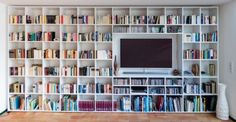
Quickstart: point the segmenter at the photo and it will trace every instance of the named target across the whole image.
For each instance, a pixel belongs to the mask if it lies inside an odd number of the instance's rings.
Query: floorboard
[[[177,114],[169,113],[171,114],[163,113],[133,113],[109,113],[105,112],[101,113],[71,113],[55,113],[35,112],[9,112],[8,115],[0,117],[0,122],[233,122],[232,120],[224,121],[222,121],[216,118],[214,114]]]

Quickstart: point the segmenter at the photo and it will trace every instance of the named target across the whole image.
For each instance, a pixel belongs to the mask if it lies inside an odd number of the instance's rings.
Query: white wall
[[[7,63],[6,65],[7,56],[6,58],[7,53],[6,50],[7,52],[7,47],[6,30],[7,30],[6,25],[6,11],[7,9],[6,5],[0,3],[0,16],[1,14],[0,19],[0,43],[1,41],[0,46],[0,113],[4,111],[7,107],[6,100],[7,102],[6,93],[6,88],[7,90],[6,86],[7,80],[6,76],[7,76],[6,70],[7,66],[6,67]]]
[[[227,86],[227,90],[226,92],[230,110],[230,116],[236,119],[236,104],[235,106],[236,100],[236,94],[235,96],[236,90],[236,72],[235,68],[236,64],[236,56],[235,54],[236,42],[236,2],[235,0],[231,2],[220,6],[220,82],[225,83]],[[230,69],[230,63],[231,61],[234,65],[233,66],[233,71],[231,74]]]

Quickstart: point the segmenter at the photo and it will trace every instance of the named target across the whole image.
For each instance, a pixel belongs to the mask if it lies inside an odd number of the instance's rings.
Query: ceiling
[[[123,5],[163,5],[218,5],[226,3],[233,0],[0,0],[0,4],[1,3],[9,5],[93,5],[91,6],[100,5],[118,5],[116,6]]]

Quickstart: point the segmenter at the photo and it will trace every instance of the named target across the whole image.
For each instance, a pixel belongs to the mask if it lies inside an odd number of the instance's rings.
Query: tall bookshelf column
[[[8,43],[8,70],[7,68],[8,74],[8,89],[7,87],[8,93],[8,99],[8,110],[11,111],[22,111],[26,110],[23,107],[19,107],[25,104],[25,95],[26,91],[25,87],[26,83],[25,70],[25,8],[23,7],[9,7],[8,10],[8,32],[9,36],[7,41]],[[14,106],[14,100],[17,100],[15,99],[20,100],[17,102],[21,105],[19,106]],[[17,71],[19,70],[20,72]]]
[[[204,105],[202,108],[202,112],[213,112],[217,108],[210,106],[206,104],[210,102],[214,105],[212,106],[216,105],[217,93],[217,87],[219,80],[219,75],[218,66],[219,68],[218,62],[219,58],[218,55],[219,51],[218,44],[219,40],[218,35],[219,30],[218,29],[218,22],[217,20],[218,16],[217,11],[218,11],[216,7],[201,7],[201,14],[202,18],[204,18],[202,23],[201,24],[201,73],[201,77],[202,85],[201,89],[202,93],[202,102]]]

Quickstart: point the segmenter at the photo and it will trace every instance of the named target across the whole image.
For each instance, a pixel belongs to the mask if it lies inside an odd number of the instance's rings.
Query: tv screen
[[[121,63],[121,67],[126,68],[172,68],[172,39],[121,39],[120,42],[120,53]]]

